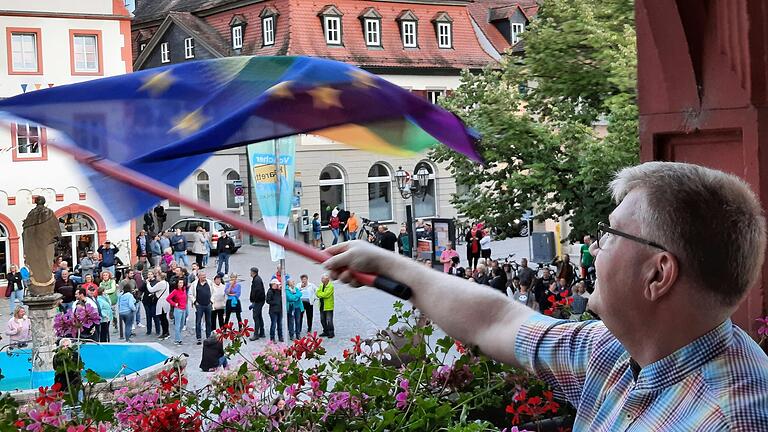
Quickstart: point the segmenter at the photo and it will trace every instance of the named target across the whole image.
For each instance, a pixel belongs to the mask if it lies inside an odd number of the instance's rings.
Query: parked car
[[[229,237],[233,239],[235,246],[233,253],[237,251],[242,245],[242,236],[240,230],[223,221],[202,217],[190,217],[179,220],[175,223],[166,231],[168,236],[172,235],[177,228],[181,229],[182,233],[186,239],[188,244],[188,251],[191,252],[193,235],[200,225],[211,235],[212,255],[216,254],[218,240],[221,231],[226,231]]]

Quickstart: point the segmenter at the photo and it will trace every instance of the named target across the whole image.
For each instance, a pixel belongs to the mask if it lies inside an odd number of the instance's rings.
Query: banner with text
[[[250,144],[247,146],[250,171],[254,190],[264,222],[266,229],[280,235],[285,235],[290,218],[294,184],[295,170],[295,136],[287,137]],[[272,261],[277,261],[285,258],[285,252],[282,246],[269,242]]]

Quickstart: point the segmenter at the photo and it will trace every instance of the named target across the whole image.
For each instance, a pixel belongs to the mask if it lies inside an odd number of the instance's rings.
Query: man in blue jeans
[[[229,237],[226,231],[221,231],[217,244],[218,261],[217,268],[217,273],[222,274],[222,267],[224,267],[224,274],[229,274],[229,258],[230,254],[234,253],[235,245],[233,239]]]
[[[174,235],[172,236],[170,240],[173,251],[174,260],[180,265],[183,263],[185,267],[189,266],[189,262],[186,255],[187,247],[187,242],[185,238],[182,234],[181,229],[177,228]]]
[[[212,308],[212,292],[205,272],[201,270],[197,274],[197,280],[192,283],[189,290],[190,299],[195,308],[195,329],[197,341],[197,345],[201,345],[202,341],[202,337],[201,321],[203,317],[205,318],[206,334],[206,338],[210,337],[212,324],[211,320]]]

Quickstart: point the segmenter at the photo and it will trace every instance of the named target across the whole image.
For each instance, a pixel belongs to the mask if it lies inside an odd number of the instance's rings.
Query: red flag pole
[[[305,244],[271,232],[257,226],[245,219],[213,208],[208,205],[184,196],[177,190],[163,183],[124,166],[81,149],[68,146],[59,146],[50,139],[49,145],[71,155],[79,162],[86,165],[102,174],[149,193],[181,204],[214,218],[219,219],[259,238],[273,242],[282,246],[286,249],[316,262],[321,263],[332,256],[328,253],[313,248]],[[389,291],[391,290],[382,286],[376,281],[383,278],[376,275],[359,272],[354,272],[354,278],[362,284],[379,288]],[[402,298],[403,296],[395,292],[390,293]]]

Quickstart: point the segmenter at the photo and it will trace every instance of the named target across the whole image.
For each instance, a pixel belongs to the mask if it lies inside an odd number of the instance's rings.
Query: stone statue
[[[54,246],[61,234],[59,223],[53,211],[45,206],[45,197],[39,196],[35,198],[36,207],[29,212],[23,223],[23,243],[26,266],[30,269],[31,282],[30,291],[32,296],[41,296],[53,293],[54,279],[51,268],[54,257]]]

